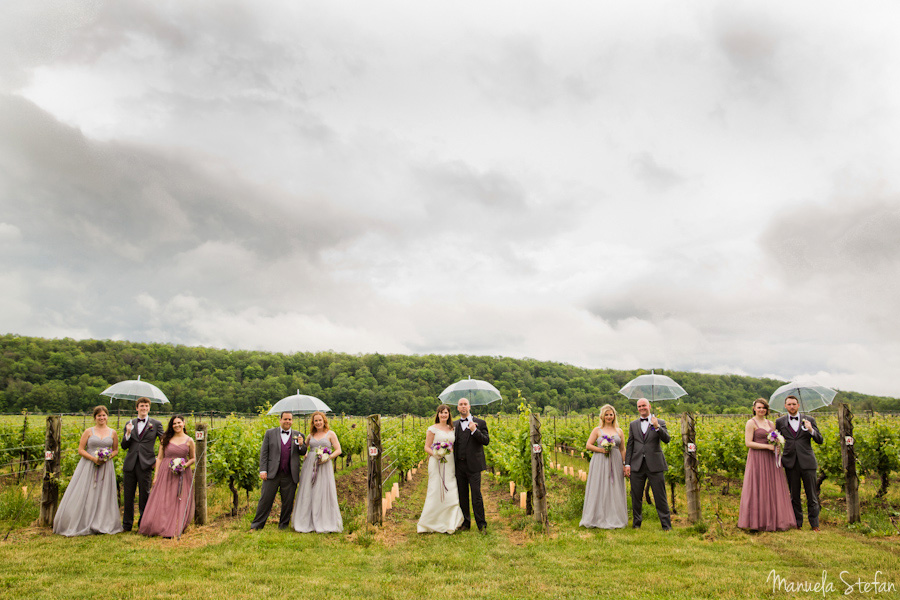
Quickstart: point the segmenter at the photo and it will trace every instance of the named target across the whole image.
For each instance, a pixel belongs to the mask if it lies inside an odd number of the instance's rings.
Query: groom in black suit
[[[665,472],[668,468],[660,442],[668,443],[670,438],[664,421],[651,414],[649,400],[642,398],[637,401],[638,418],[630,424],[625,459],[625,475],[630,477],[633,518],[633,528],[640,528],[642,521],[642,499],[646,481],[649,479],[650,485],[662,528],[665,532],[671,529],[671,522],[665,487]]]
[[[266,430],[260,451],[260,478],[262,479],[261,494],[255,517],[251,524],[251,530],[259,530],[264,527],[272,508],[276,493],[280,491],[281,503],[281,510],[278,529],[285,529],[289,527],[300,470],[300,456],[306,453],[307,447],[303,444],[304,436],[298,431],[292,429],[293,414],[285,410],[280,416],[280,426]]]
[[[822,444],[823,438],[817,427],[815,419],[811,416],[801,417],[799,413],[799,402],[795,396],[787,396],[784,406],[789,415],[780,416],[776,421],[776,428],[785,440],[781,463],[785,469],[795,517],[798,529],[802,528],[803,516],[801,498],[801,483],[806,492],[808,520],[813,531],[819,531],[819,506],[816,481],[817,465],[815,454],[812,448],[811,441]]]
[[[136,401],[137,417],[127,422],[120,446],[127,451],[123,465],[123,529],[130,532],[133,528],[135,491],[138,491],[140,513],[142,517],[148,499],[153,477],[156,458],[155,442],[164,436],[164,428],[158,420],[149,418],[150,400],[144,396]],[[140,525],[140,517],[137,524]]]
[[[470,405],[468,399],[460,398],[457,406],[460,418],[455,424],[455,446],[453,450],[460,506],[464,519],[461,530],[470,530],[471,521],[469,495],[471,489],[472,507],[479,532],[487,529],[481,487],[481,472],[487,469],[483,447],[489,445],[489,435],[486,421],[470,415]]]

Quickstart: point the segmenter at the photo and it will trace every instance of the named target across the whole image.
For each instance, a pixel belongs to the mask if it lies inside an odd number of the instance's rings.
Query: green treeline
[[[248,413],[299,391],[322,398],[337,414],[430,414],[436,405],[438,394],[449,385],[468,376],[492,382],[504,396],[502,412],[513,412],[519,390],[531,405],[547,413],[592,412],[607,402],[633,413],[632,403],[616,392],[629,380],[646,372],[580,368],[566,364],[525,359],[460,355],[353,355],[331,352],[288,354],[98,340],[46,339],[7,334],[0,337],[0,413],[29,412],[82,412],[106,399],[99,395],[109,384],[140,376],[165,391],[175,410],[186,412],[214,411]],[[753,398],[767,397],[784,382],[732,375],[715,375],[657,370],[676,379],[690,394],[677,401],[664,402],[665,412],[748,413]],[[858,409],[887,411],[900,409],[900,400],[842,391],[837,399],[852,403]],[[496,413],[502,408],[497,402],[489,410]]]

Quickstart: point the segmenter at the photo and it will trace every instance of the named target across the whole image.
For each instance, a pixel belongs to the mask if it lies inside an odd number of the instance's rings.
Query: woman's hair
[[[175,419],[181,419],[184,424],[185,420],[183,416],[179,414],[174,414],[170,419],[168,423],[167,428],[162,439],[161,443],[163,448],[167,448],[168,445],[171,439],[174,437],[175,433],[173,425]]]
[[[442,411],[446,409],[448,412],[448,424],[452,426],[452,411],[450,406],[446,404],[440,404],[437,408],[435,415],[435,420],[433,421],[437,424],[441,423],[440,422],[440,416],[439,416]]]
[[[755,408],[757,404],[762,404],[765,408],[767,417],[769,413],[769,405],[766,399],[760,397],[755,400],[752,405],[752,409],[751,411],[753,416],[755,417]]]
[[[604,416],[608,411],[612,411],[613,415],[614,415],[613,426],[618,429],[619,428],[617,412],[615,408],[611,404],[607,404],[600,408],[600,427],[602,428],[604,425]]]
[[[319,414],[323,419],[323,431],[329,431],[329,426],[327,417],[324,412],[318,411],[312,413],[310,417],[310,430],[309,435],[311,436],[319,431],[314,424],[315,418]]]
[[[93,410],[93,416],[95,419],[100,412],[105,413],[108,417],[109,413],[109,412],[105,405],[97,405]]]

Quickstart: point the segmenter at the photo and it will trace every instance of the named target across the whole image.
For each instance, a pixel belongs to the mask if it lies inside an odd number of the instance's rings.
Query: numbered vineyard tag
[[[542,452],[542,448],[540,444],[533,444],[532,447],[533,454],[538,454]]]
[[[53,460],[54,456],[54,455],[53,451],[45,451],[45,460],[50,461],[48,460]]]
[[[688,443],[687,448],[688,452],[691,453],[696,453],[697,448],[695,443]]]
[[[369,456],[374,457],[378,455],[378,448],[374,446],[370,447],[369,448]]]
[[[198,431],[195,431],[195,440],[198,441],[203,441],[205,438],[205,431],[200,430],[196,430]]]
[[[848,446],[853,446],[854,444],[854,440],[852,436],[845,436],[845,444]]]

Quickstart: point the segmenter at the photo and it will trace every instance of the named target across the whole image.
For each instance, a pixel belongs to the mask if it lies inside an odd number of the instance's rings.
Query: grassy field
[[[229,496],[213,487],[210,502],[211,525],[191,528],[180,540],[150,539],[134,533],[66,539],[23,522],[14,523],[4,517],[19,489],[7,487],[0,497],[0,522],[12,529],[0,546],[0,598],[155,598],[210,597],[244,599],[268,597],[437,599],[443,598],[748,598],[844,596],[850,582],[879,580],[894,586],[893,592],[852,588],[851,597],[900,598],[900,538],[892,527],[900,501],[895,488],[886,500],[874,502],[874,482],[864,484],[865,519],[871,526],[848,528],[843,522],[839,489],[825,486],[822,532],[800,531],[749,535],[735,528],[740,482],[732,482],[730,494],[722,495],[719,484],[703,490],[704,525],[690,527],[679,514],[673,518],[674,531],[662,533],[651,507],[642,530],[595,531],[578,528],[584,483],[552,473],[549,484],[552,526],[546,534],[535,529],[532,519],[511,502],[506,482],[485,478],[489,533],[463,532],[452,535],[417,535],[414,530],[427,485],[422,471],[406,487],[381,528],[365,527],[358,483],[366,478],[360,468],[343,471],[339,476],[345,534],[318,535],[279,531],[275,526],[252,534],[247,529],[258,495],[252,493],[240,517],[227,517]],[[824,582],[826,592],[792,591],[785,584],[809,587]],[[773,593],[773,573],[783,580]],[[678,507],[684,507],[683,490],[678,490]]]

